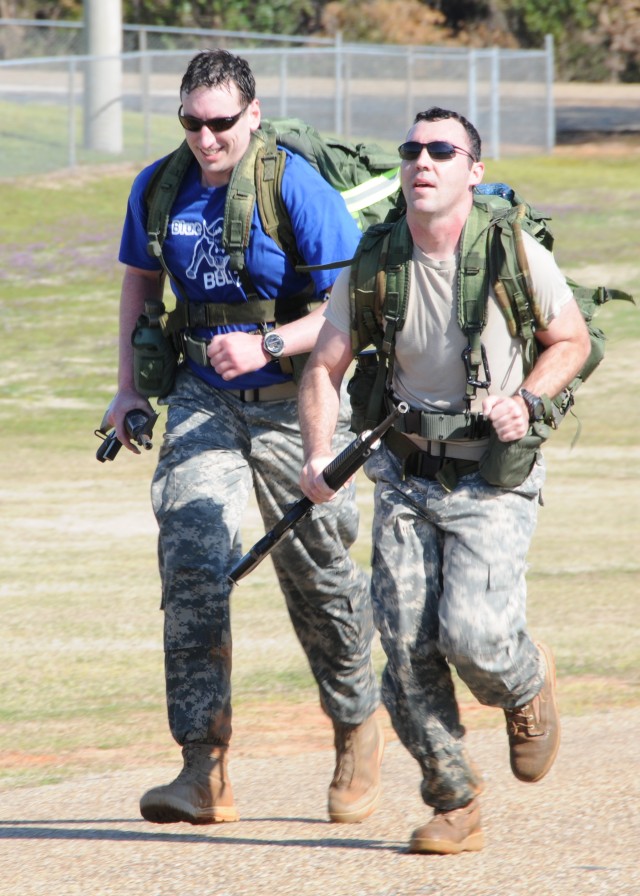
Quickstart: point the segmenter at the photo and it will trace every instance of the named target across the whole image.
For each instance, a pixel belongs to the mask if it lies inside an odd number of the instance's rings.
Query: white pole
[[[547,152],[552,153],[556,142],[556,128],[553,87],[554,83],[554,40],[553,35],[548,34],[545,38],[546,66],[546,96],[547,118],[546,130],[547,140]]]
[[[122,0],[84,0],[84,14],[87,55],[94,57],[87,64],[85,87],[85,112],[84,131],[86,148],[115,154],[122,152],[123,145],[122,122],[122,62],[120,56],[122,52]]]

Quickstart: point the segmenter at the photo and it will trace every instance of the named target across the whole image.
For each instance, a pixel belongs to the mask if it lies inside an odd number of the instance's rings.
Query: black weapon
[[[158,418],[158,414],[149,415],[140,409],[132,409],[125,415],[125,426],[130,437],[146,450],[150,450],[152,446],[151,439],[155,422]],[[95,430],[95,435],[103,440],[96,453],[96,459],[102,463],[108,460],[113,461],[117,455],[122,445],[114,430],[109,431],[105,413],[100,429]]]
[[[386,418],[373,430],[363,432],[338,455],[323,471],[323,476],[328,486],[336,491],[362,466],[384,434],[389,430],[397,418],[408,411],[410,406],[405,402],[400,402]],[[253,546],[230,571],[228,578],[235,584],[254,569],[279,543],[291,528],[310,511],[315,503],[305,496],[294,503],[274,527]]]

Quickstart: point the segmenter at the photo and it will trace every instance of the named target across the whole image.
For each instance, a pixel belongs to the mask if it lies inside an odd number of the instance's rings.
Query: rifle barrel
[[[354,474],[369,456],[376,445],[397,418],[408,411],[409,407],[406,402],[400,402],[393,410],[374,430],[362,433],[343,450],[322,472],[328,486],[336,491]],[[235,584],[254,569],[273,549],[296,523],[312,509],[313,503],[309,498],[303,497],[293,504],[277,524],[258,541],[234,566],[228,575],[228,579]]]

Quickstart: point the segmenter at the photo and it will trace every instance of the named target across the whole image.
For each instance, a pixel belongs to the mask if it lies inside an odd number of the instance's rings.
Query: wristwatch
[[[542,398],[524,388],[520,388],[517,393],[524,401],[527,407],[529,415],[529,422],[533,423],[544,421],[546,414],[545,405]]]
[[[262,349],[273,358],[276,359],[280,358],[284,354],[285,344],[283,338],[273,330],[265,335],[262,341]]]

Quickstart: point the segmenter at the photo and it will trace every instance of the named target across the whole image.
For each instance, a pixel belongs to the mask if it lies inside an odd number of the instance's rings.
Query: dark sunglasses
[[[437,161],[451,160],[455,157],[456,153],[462,153],[466,155],[474,161],[477,161],[472,154],[465,149],[445,141],[433,141],[426,143],[422,143],[415,141],[410,141],[404,143],[398,147],[398,152],[401,159],[411,161],[418,159],[423,149],[426,149],[431,159]]]
[[[220,117],[209,119],[201,119],[194,116],[187,115],[182,112],[183,106],[181,105],[178,111],[178,116],[180,123],[184,129],[190,132],[199,132],[203,127],[207,127],[214,134],[226,131],[232,128],[239,120],[246,110],[246,106],[234,116],[224,117]]]

